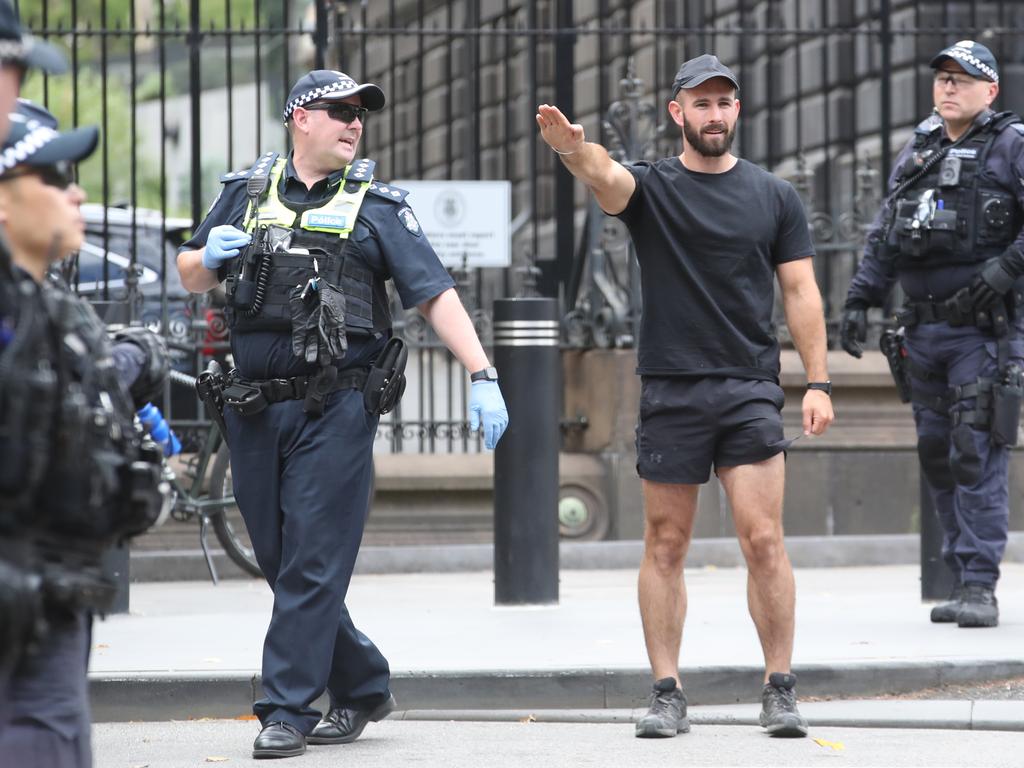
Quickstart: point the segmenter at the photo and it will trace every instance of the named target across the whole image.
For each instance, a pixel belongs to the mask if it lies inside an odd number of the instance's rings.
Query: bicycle
[[[198,518],[200,526],[200,543],[212,581],[217,584],[219,579],[207,542],[207,535],[211,525],[218,540],[228,557],[244,571],[255,577],[262,577],[262,572],[255,558],[244,522],[234,498],[230,470],[230,457],[228,446],[215,421],[211,419],[201,448],[186,464],[183,479],[165,463],[165,475],[173,488],[174,500],[170,515],[173,519],[184,522],[193,517]],[[196,378],[173,369],[170,374],[171,383],[195,389]],[[204,491],[204,485],[209,467],[209,482]]]

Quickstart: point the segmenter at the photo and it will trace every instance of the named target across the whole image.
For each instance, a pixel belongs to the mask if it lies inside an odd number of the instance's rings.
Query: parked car
[[[164,332],[174,368],[195,375],[192,327],[195,302],[181,283],[176,266],[177,251],[191,230],[191,219],[162,217],[159,211],[86,204],[81,207],[86,227],[86,240],[79,252],[75,268],[66,273],[74,290],[89,300],[104,321],[113,326],[140,322],[156,332],[161,331],[166,295],[166,324]],[[196,414],[195,398],[186,390],[173,386],[170,417],[175,418],[194,418]],[[133,294],[130,281],[133,245],[135,256],[136,289]]]

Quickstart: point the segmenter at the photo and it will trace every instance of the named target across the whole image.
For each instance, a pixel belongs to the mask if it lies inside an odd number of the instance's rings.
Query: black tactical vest
[[[893,203],[892,223],[887,242],[898,269],[930,268],[981,262],[1000,255],[1015,238],[1022,224],[1015,197],[1011,192],[985,178],[982,172],[995,139],[1001,131],[1020,120],[1016,115],[1004,112],[990,116],[985,124],[968,138],[947,149],[943,157],[935,162],[935,153],[941,152],[941,119],[929,118],[916,128],[912,154],[898,171],[896,179],[897,188],[932,160],[931,167],[904,190]]]
[[[34,526],[52,537],[83,545],[93,541],[99,548],[145,531],[158,519],[164,499],[161,489],[161,454],[154,443],[143,439],[135,425],[134,408],[116,375],[105,327],[87,302],[61,286],[47,285],[41,291],[48,314],[59,334],[59,402],[53,454],[35,502]]]
[[[36,498],[54,450],[56,416],[59,399],[57,370],[56,335],[45,308],[39,287],[28,275],[12,267],[5,251],[0,256],[0,536],[19,532],[31,523]]]
[[[253,242],[237,258],[225,286],[228,302],[226,312],[229,328],[234,332],[263,331],[291,332],[290,292],[318,274],[343,292],[346,300],[346,332],[354,337],[383,333],[392,326],[385,281],[358,258],[350,253],[348,235],[352,231],[358,212],[358,204],[352,211],[344,238],[336,232],[311,230],[302,225],[303,214],[323,207],[328,200],[297,204],[278,197],[275,189],[286,161],[282,158],[269,169],[271,194],[264,193],[254,213],[250,204],[243,227],[254,234]],[[362,160],[350,166],[332,201],[356,192],[372,180],[372,161]],[[289,251],[275,251],[261,244],[259,228],[268,222],[290,227],[292,231]],[[232,175],[236,178],[254,173],[259,165],[258,161],[250,171]],[[258,311],[254,311],[250,297],[260,296]],[[249,282],[253,287],[241,290]]]

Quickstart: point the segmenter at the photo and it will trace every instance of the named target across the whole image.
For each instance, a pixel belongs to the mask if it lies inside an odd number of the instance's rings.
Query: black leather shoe
[[[343,744],[352,742],[358,738],[368,722],[377,722],[385,718],[395,710],[396,704],[394,697],[389,694],[387,699],[372,710],[364,710],[344,708],[336,708],[331,710],[312,731],[308,738],[309,744]]]
[[[256,739],[253,746],[253,757],[257,759],[268,758],[282,758],[302,755],[306,750],[306,737],[293,726],[284,722],[271,722],[266,724]]]

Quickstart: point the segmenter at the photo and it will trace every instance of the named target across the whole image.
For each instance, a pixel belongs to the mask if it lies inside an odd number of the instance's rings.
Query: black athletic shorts
[[[636,433],[637,471],[641,478],[663,483],[700,484],[709,480],[711,468],[738,466],[763,461],[787,449],[791,441],[784,438],[781,413],[785,398],[782,389],[772,381],[723,378],[644,376],[642,380],[639,419]]]

